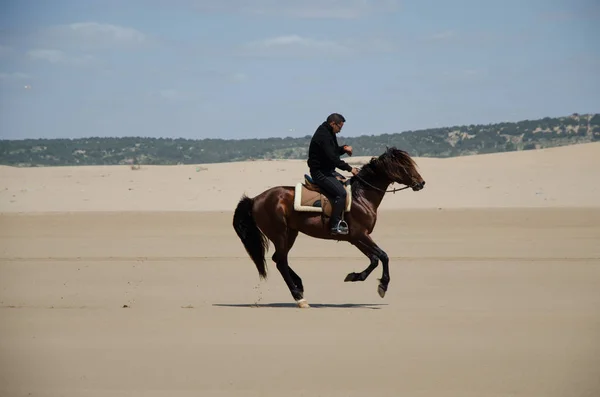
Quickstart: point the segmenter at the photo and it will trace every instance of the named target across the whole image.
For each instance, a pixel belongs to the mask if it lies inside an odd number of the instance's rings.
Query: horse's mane
[[[359,194],[362,190],[364,184],[361,183],[361,179],[365,180],[369,183],[378,178],[384,177],[390,180],[397,180],[401,178],[402,173],[412,174],[413,170],[416,170],[417,165],[410,155],[406,151],[393,147],[388,147],[384,153],[377,157],[372,157],[371,160],[362,167],[358,175],[359,178],[353,178],[353,196]]]

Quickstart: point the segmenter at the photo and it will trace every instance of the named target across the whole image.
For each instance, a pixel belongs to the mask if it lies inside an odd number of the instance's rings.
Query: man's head
[[[336,133],[336,134],[340,132],[346,120],[345,119],[341,114],[337,113],[333,113],[328,116],[326,121],[332,128],[334,133]]]

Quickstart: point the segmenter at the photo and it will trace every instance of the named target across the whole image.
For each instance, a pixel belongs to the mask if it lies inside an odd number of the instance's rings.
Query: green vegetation
[[[45,139],[7,140],[0,141],[0,164],[25,167],[35,166],[139,164],[195,164],[237,161],[256,159],[305,159],[311,135],[300,138],[279,138],[235,140],[207,139],[195,140],[183,139],[131,137],[119,138]],[[536,149],[596,141],[600,141],[600,114],[573,115],[565,117],[483,125],[456,126],[398,133],[355,137],[339,137],[340,144],[353,145],[355,156],[371,156],[381,154],[387,146],[395,146],[406,150],[414,156],[431,157],[450,157],[486,153]]]

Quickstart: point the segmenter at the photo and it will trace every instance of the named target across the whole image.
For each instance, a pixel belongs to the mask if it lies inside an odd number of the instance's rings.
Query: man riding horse
[[[414,192],[424,189],[425,182],[417,169],[417,164],[406,151],[390,146],[381,154],[362,166],[360,172],[339,159],[342,153],[352,154],[352,148],[348,146],[339,147],[335,136],[340,130],[345,120],[341,115],[333,114],[316,131],[310,146],[309,165],[313,178],[332,196],[336,203],[332,223],[335,235],[331,235],[329,229],[322,224],[322,218],[313,212],[295,211],[295,186],[273,186],[251,197],[243,194],[234,211],[232,225],[262,279],[267,277],[266,253],[271,242],[276,250],[271,257],[299,308],[310,308],[304,296],[304,286],[300,275],[289,265],[289,253],[300,233],[314,238],[346,241],[354,246],[369,259],[370,263],[363,271],[350,273],[345,277],[344,282],[365,281],[380,262],[383,269],[377,290],[380,297],[384,298],[390,282],[389,256],[371,237],[378,215],[378,208],[386,193],[411,188]],[[353,228],[349,233],[340,224],[340,212],[344,209],[345,191],[334,175],[335,167],[351,171],[357,178],[352,178],[352,194],[359,199],[353,201],[347,217]],[[391,183],[399,183],[407,186],[398,189],[388,190]],[[339,231],[347,233],[340,237]]]
[[[339,146],[336,135],[341,131],[346,120],[340,113],[332,113],[316,130],[311,140],[308,153],[308,159],[307,163],[310,171],[310,174],[314,182],[330,200],[332,205],[332,212],[330,222],[330,226],[331,234],[348,234],[348,227],[341,219],[345,205],[347,193],[342,184],[335,176],[335,168],[348,171],[355,175],[360,171],[339,158],[345,153],[352,156],[352,147],[347,145]]]

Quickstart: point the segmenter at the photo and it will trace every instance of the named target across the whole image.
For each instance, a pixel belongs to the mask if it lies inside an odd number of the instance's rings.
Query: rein
[[[356,177],[358,179],[363,183],[368,186],[369,186],[374,189],[385,193],[394,193],[408,188],[411,186],[405,186],[401,188],[397,188],[390,190],[385,190],[377,187],[367,182],[361,177],[360,177],[357,175],[353,176]]]

